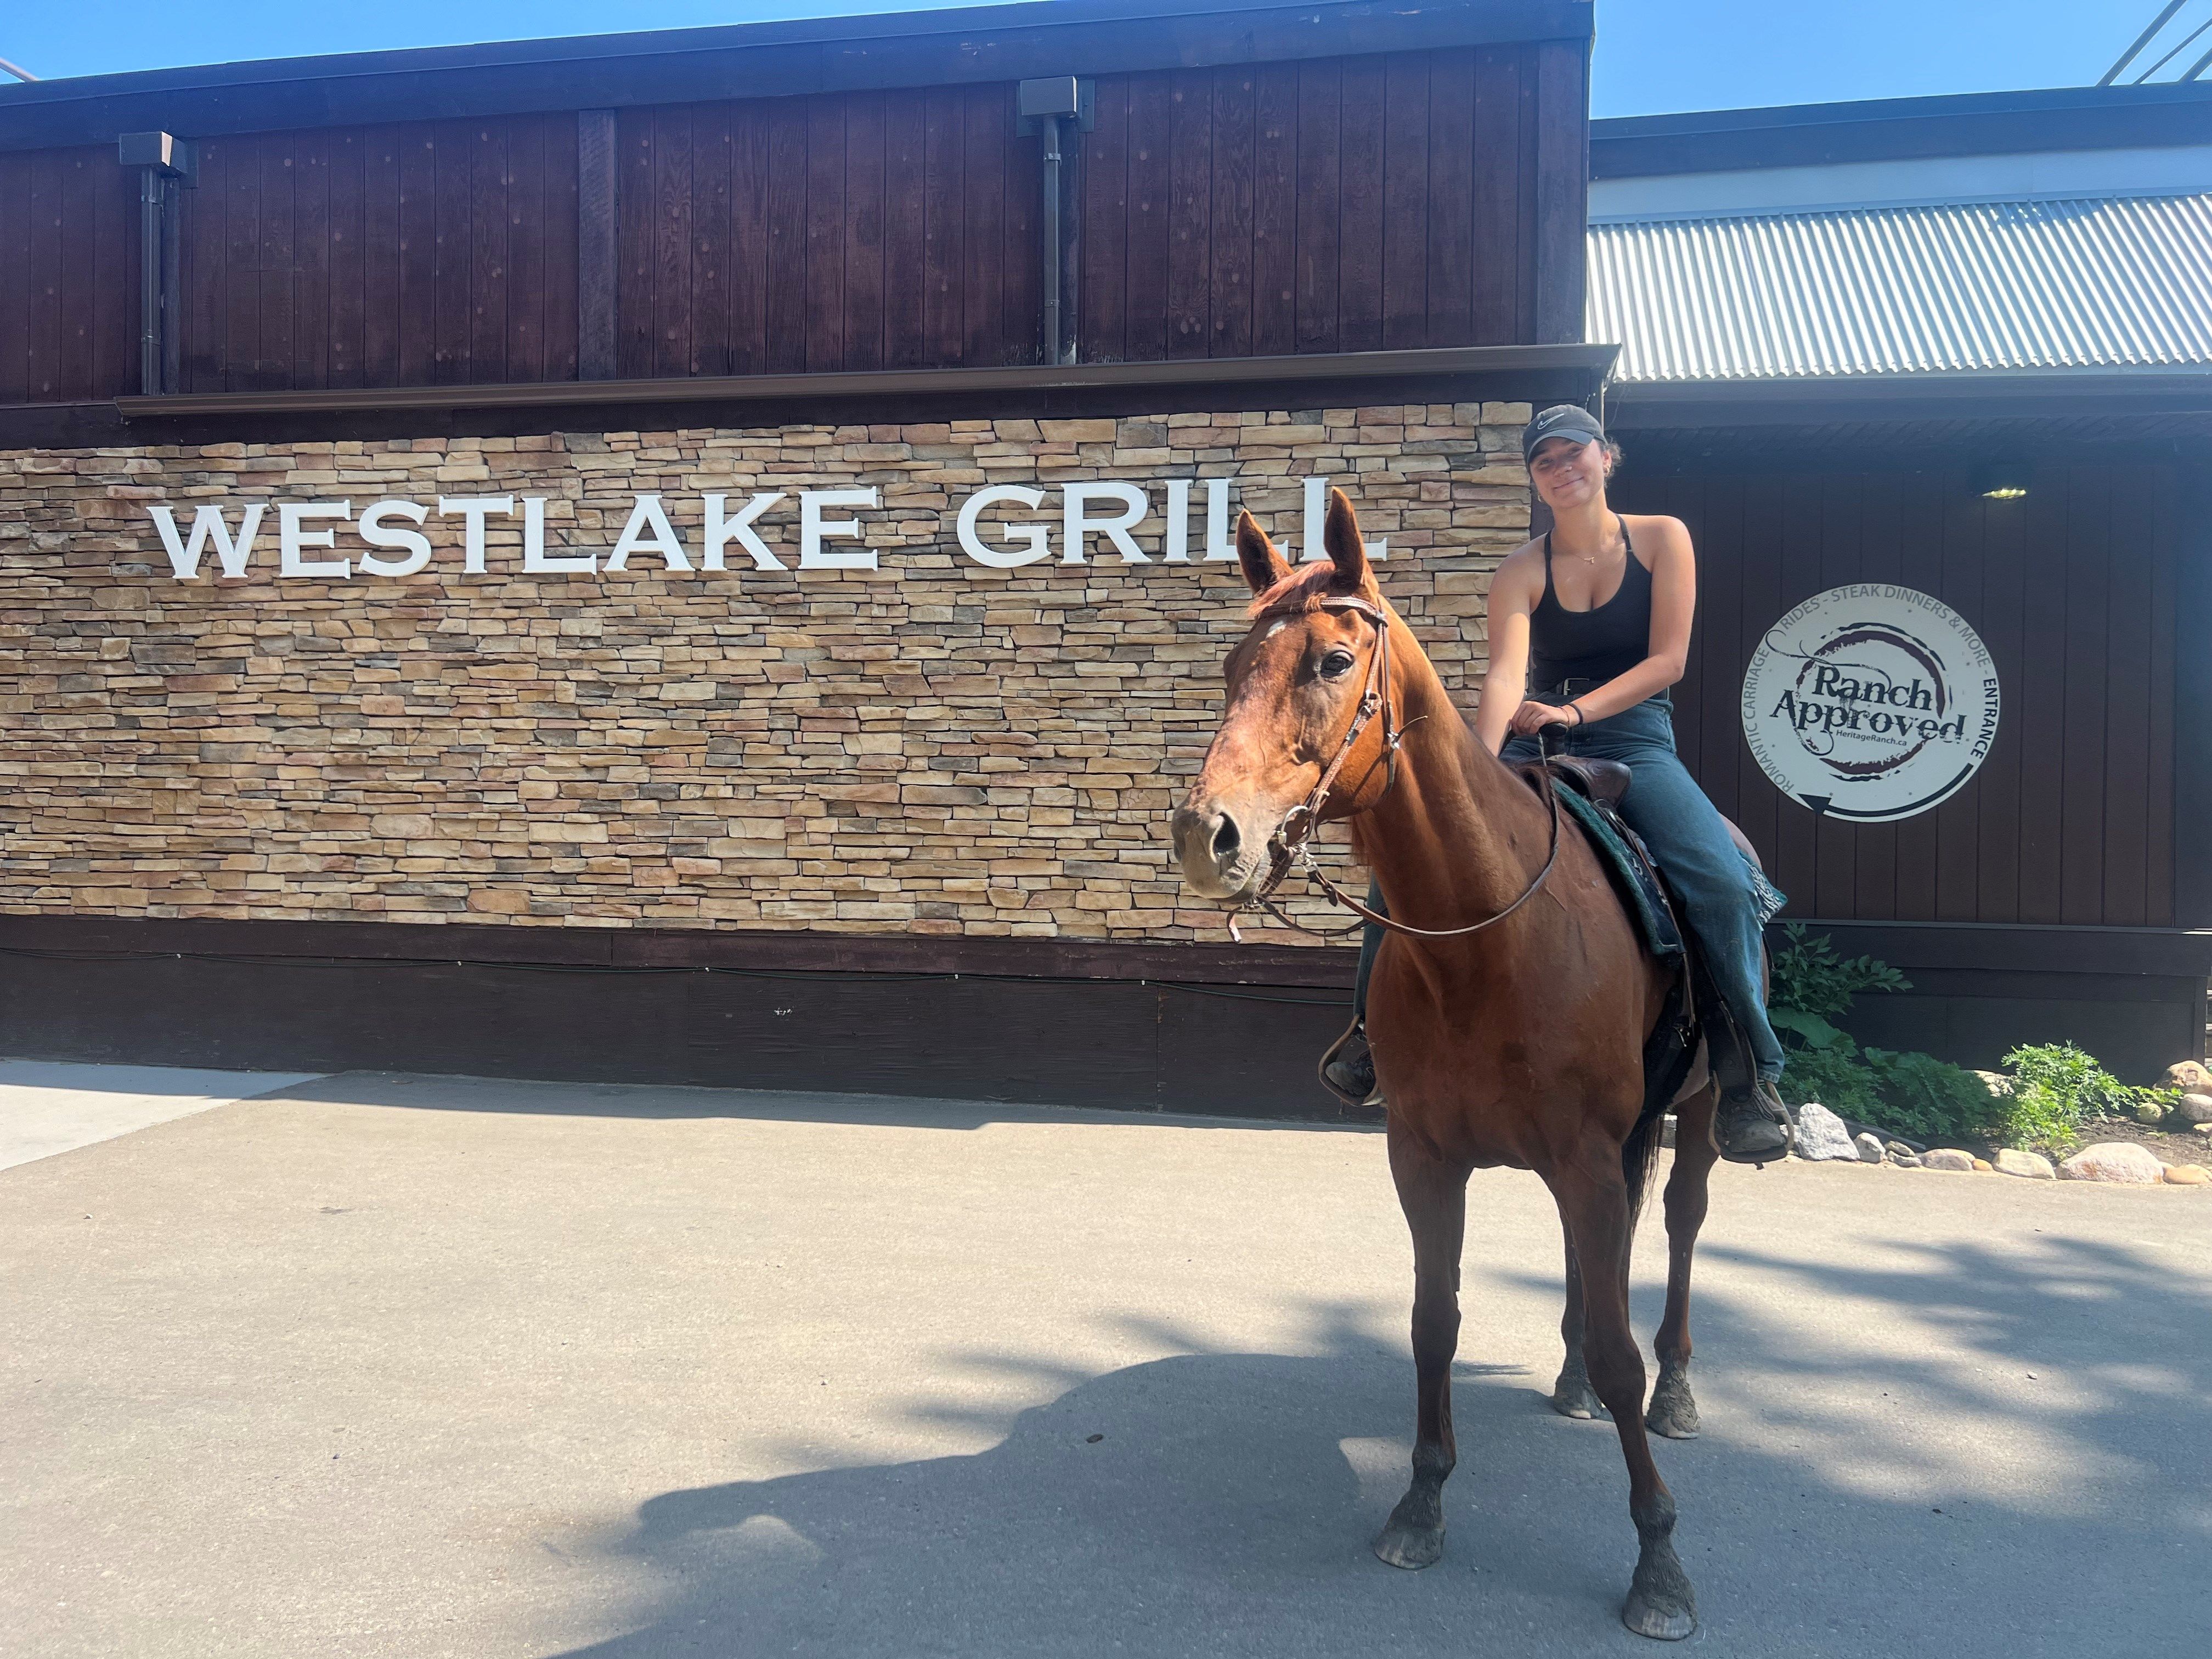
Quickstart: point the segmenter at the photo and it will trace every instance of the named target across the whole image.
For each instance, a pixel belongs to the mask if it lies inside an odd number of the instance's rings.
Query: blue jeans
[[[1762,988],[1765,892],[1762,881],[1735,845],[1723,818],[1677,757],[1669,701],[1662,696],[1647,701],[1607,719],[1549,735],[1552,752],[1622,763],[1631,769],[1633,781],[1621,804],[1621,815],[1644,842],[1668,878],[1721,997],[1744,1036],[1759,1077],[1772,1082],[1782,1076],[1784,1055],[1768,1021]],[[1370,922],[1364,931],[1355,1002],[1364,1013],[1368,977],[1384,930]],[[1533,738],[1514,738],[1505,746],[1501,757],[1511,763],[1537,758],[1538,746]],[[1370,904],[1382,908],[1380,890],[1370,891]]]

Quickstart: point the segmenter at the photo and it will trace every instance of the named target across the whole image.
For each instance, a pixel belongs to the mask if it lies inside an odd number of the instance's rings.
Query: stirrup
[[[1317,1069],[1321,1083],[1346,1106],[1355,1110],[1377,1109],[1385,1103],[1381,1091],[1376,1084],[1371,1056],[1362,1020],[1357,1017],[1339,1039],[1324,1054]],[[1359,1086],[1364,1077],[1366,1087]]]
[[[1786,1159],[1795,1146],[1795,1127],[1771,1083],[1761,1079],[1724,1092],[1717,1109],[1712,1138],[1717,1152],[1723,1160],[1764,1169],[1765,1164]],[[1780,1145],[1752,1152],[1731,1151],[1721,1137],[1722,1115],[1731,1100],[1745,1101],[1758,1109],[1761,1115],[1780,1133]]]

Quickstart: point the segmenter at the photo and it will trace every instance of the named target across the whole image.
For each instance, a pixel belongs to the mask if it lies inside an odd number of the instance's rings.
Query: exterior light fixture
[[[2024,460],[2009,459],[1988,463],[1977,469],[1974,482],[1975,491],[1987,499],[2000,501],[2019,500],[2027,495],[2033,479],[2033,467]]]

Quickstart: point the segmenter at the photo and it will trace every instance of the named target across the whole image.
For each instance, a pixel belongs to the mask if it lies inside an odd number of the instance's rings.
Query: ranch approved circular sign
[[[1860,584],[1831,589],[1800,604],[1767,633],[1747,667],[1741,704],[1744,732],[1754,757],[1777,787],[1817,813],[1868,823],[1902,819],[1933,808],[1964,786],[1990,750],[1999,720],[1999,684],[1990,653],[1969,625],[1948,606],[1923,593],[1889,584]]]

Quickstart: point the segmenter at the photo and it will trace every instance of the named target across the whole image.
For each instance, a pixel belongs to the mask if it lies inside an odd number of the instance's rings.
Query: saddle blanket
[[[1623,902],[1635,920],[1647,948],[1662,961],[1678,962],[1684,955],[1684,943],[1672,907],[1649,860],[1603,808],[1555,773],[1555,789],[1561,807],[1574,816],[1600,857]]]

